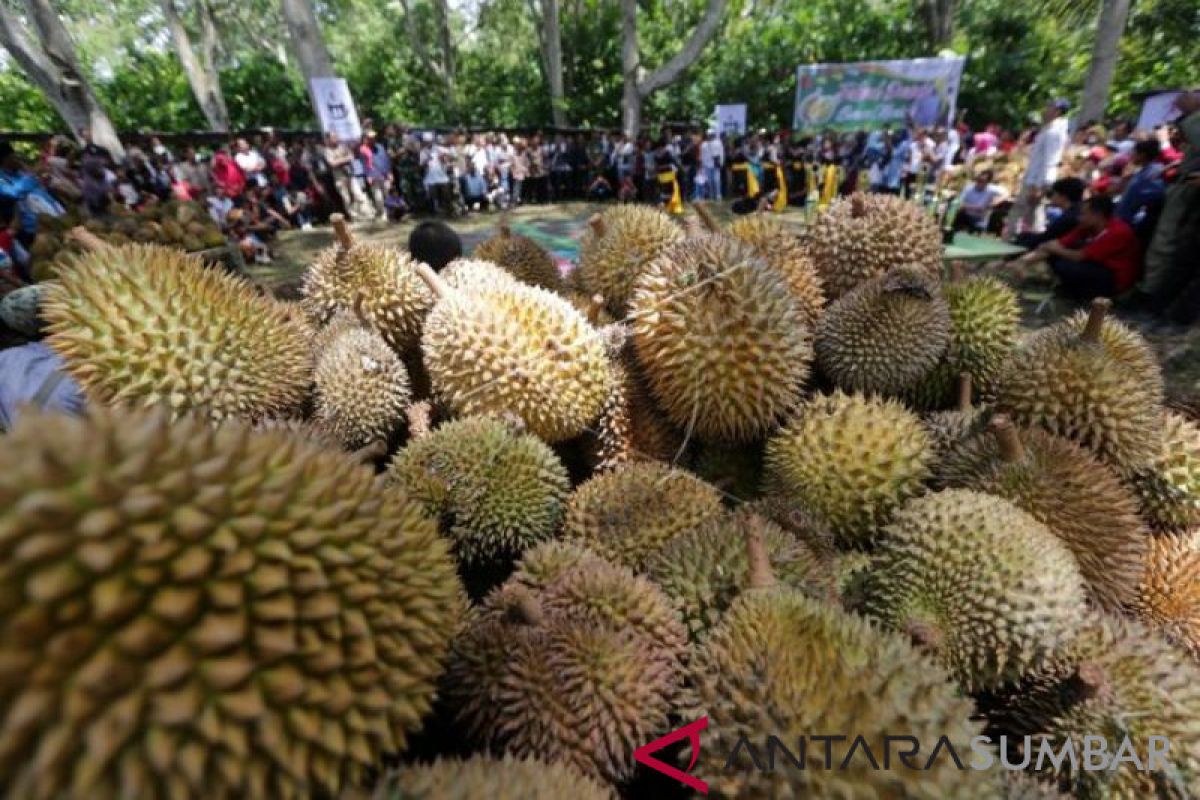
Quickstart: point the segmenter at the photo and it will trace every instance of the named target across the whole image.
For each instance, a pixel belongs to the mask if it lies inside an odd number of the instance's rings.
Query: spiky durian
[[[1189,651],[1196,659],[1200,661],[1200,526],[1188,533],[1155,536],[1151,539],[1142,584],[1134,605],[1139,617],[1161,631],[1172,641]]]
[[[957,377],[964,373],[971,375],[974,393],[985,402],[994,397],[1015,348],[1020,311],[1016,294],[1011,287],[992,277],[976,277],[946,284],[943,293],[949,310],[950,328],[949,344],[944,359],[909,393],[913,402],[920,407],[930,409],[944,409],[954,403]]]
[[[773,217],[761,213],[738,217],[729,227],[729,234],[754,248],[767,262],[769,266],[783,276],[789,289],[796,300],[809,327],[813,328],[823,312],[825,305],[825,297],[820,278],[799,237],[787,229]]]
[[[566,538],[575,540],[614,562],[626,565],[637,571],[644,570],[647,560],[672,539],[721,513],[721,497],[716,489],[690,473],[661,463],[648,461],[628,464],[608,472],[597,474],[579,486],[569,498],[563,533]]]
[[[1134,469],[1145,466],[1159,450],[1161,425],[1162,375],[1154,355],[1142,337],[1120,322],[1104,318],[1111,301],[1096,299],[1090,313],[1084,312],[1033,333],[1017,351],[998,395],[997,407],[1022,425],[1039,425],[1054,433],[1079,442],[1119,468]]]
[[[745,445],[729,445],[707,442],[697,442],[693,444],[686,463],[688,469],[723,492],[733,502],[751,502],[759,498],[762,492],[765,443],[760,441]]]
[[[673,428],[654,404],[632,358],[618,358],[613,360],[613,381],[612,388],[588,442],[590,459],[597,471],[607,471],[632,462],[645,460],[668,461],[678,455],[684,444],[682,435]]]
[[[1043,669],[1014,688],[1002,721],[1011,741],[1019,742],[1029,749],[1063,751],[1068,740],[1077,758],[1030,760],[1029,766],[1056,780],[1075,797],[1110,800],[1140,800],[1144,798],[1188,798],[1200,795],[1200,665],[1141,625],[1118,617],[1101,617],[1088,621],[1077,636],[1055,654]],[[1085,748],[1096,751],[1098,737],[1109,760],[1120,753],[1124,760],[1105,769],[1082,769]],[[1154,739],[1161,756],[1151,769],[1150,752]]]
[[[818,396],[802,405],[793,420],[768,442],[766,460],[768,491],[792,498],[826,524],[846,545],[866,544],[895,507],[920,491],[932,465],[933,453],[929,437],[918,418],[896,401],[858,395],[849,395],[839,392],[826,396]]]
[[[1175,411],[1164,413],[1160,447],[1156,456],[1146,466],[1130,471],[1125,478],[1139,500],[1143,517],[1156,529],[1162,531],[1181,531],[1200,524],[1200,426]]]
[[[675,602],[693,640],[701,639],[715,626],[732,603],[749,586],[749,569],[746,544],[746,531],[753,527],[762,538],[772,570],[782,584],[798,589],[822,600],[834,600],[837,594],[832,575],[832,561],[823,554],[819,554],[770,521],[748,510],[741,510],[707,520],[697,527],[670,540],[647,564],[647,575]]]
[[[517,284],[465,290],[452,289],[423,265],[422,275],[442,295],[427,319],[422,340],[424,360],[436,395],[457,415],[513,415],[521,419],[529,431],[552,443],[578,436],[597,419],[610,392],[613,377],[602,336],[565,299],[546,290]]]
[[[830,305],[817,327],[815,342],[816,361],[820,370],[841,389],[897,396],[903,394],[929,375],[944,356],[950,337],[950,320],[947,306],[940,294],[937,277],[920,268],[903,265],[865,282]]]
[[[1085,606],[1084,582],[1070,550],[1043,524],[1005,499],[969,490],[950,489],[913,500],[896,513],[878,541],[864,589],[863,609],[930,650],[968,691],[992,688],[1017,679],[1040,666],[1046,657],[1074,633]]]
[[[574,800],[613,800],[612,788],[566,765],[529,758],[519,760],[509,756],[501,758],[476,755],[466,760],[440,759],[434,763],[404,766],[387,772],[377,784],[373,794],[363,794],[373,800],[503,800],[563,800],[568,797]]]
[[[339,450],[345,449],[344,444],[334,433],[321,424],[309,419],[303,419],[291,417],[275,417],[261,420],[255,423],[254,430],[262,432],[279,433],[285,435],[298,437],[324,448]]]
[[[1106,465],[1080,446],[1036,428],[1018,431],[1006,417],[998,416],[990,422],[990,431],[961,443],[940,463],[937,476],[944,485],[967,488],[1006,498],[1047,526],[1070,549],[1086,582],[1090,597],[1101,607],[1115,611],[1134,601],[1141,579],[1149,536],[1137,513],[1135,500]]]
[[[430,520],[402,492],[377,486],[373,473],[344,455],[284,435],[255,432],[238,420],[214,428],[192,415],[171,423],[163,412],[93,409],[85,419],[25,413],[0,453],[0,719],[0,793],[7,797],[300,798],[337,792],[364,779],[384,753],[399,753],[427,710],[463,606],[448,547]]]
[[[624,317],[637,280],[650,264],[669,246],[681,240],[684,234],[678,225],[663,211],[649,206],[623,204],[609,208],[591,219],[580,243],[579,264],[572,277],[575,284],[587,294],[599,294],[605,298],[609,311],[618,318]]]
[[[595,556],[584,554],[567,564],[544,586],[534,589],[522,582],[522,569],[507,583],[489,595],[453,645],[444,691],[462,729],[472,741],[521,757],[535,757],[572,766],[587,774],[618,783],[630,778],[634,769],[633,750],[663,731],[681,686],[686,634],[669,602],[652,583]]]
[[[337,216],[333,218],[338,241],[318,255],[304,275],[303,287],[304,305],[318,321],[325,321],[340,309],[353,309],[358,302],[362,315],[394,350],[403,351],[415,345],[420,336],[422,323],[434,303],[433,293],[419,278],[415,271],[416,262],[406,253],[390,247],[354,242],[344,220]]]
[[[449,422],[408,445],[392,459],[386,478],[406,489],[410,496],[424,504],[431,515],[441,520],[461,559],[468,563],[511,561],[529,547],[554,535],[562,519],[570,483],[565,468],[551,449],[540,440],[499,420],[477,417]]]
[[[330,342],[327,349],[319,355],[314,373],[316,408],[315,419],[338,437],[347,449],[354,449],[375,441],[386,441],[400,428],[411,393],[408,375],[399,357],[377,333],[361,328],[344,331]]]
[[[687,673],[695,688],[693,707],[684,709],[684,719],[707,718],[707,732],[696,771],[708,781],[709,797],[743,800],[795,800],[812,797],[849,797],[980,798],[996,796],[995,773],[958,769],[949,758],[929,759],[926,769],[877,769],[890,737],[898,730],[923,742],[945,737],[956,751],[965,752],[980,726],[971,721],[972,703],[959,695],[944,670],[894,635],[878,630],[863,618],[834,609],[793,589],[762,588],[765,554],[750,555],[753,586],[736,599],[720,624],[698,648]],[[805,741],[803,751],[796,737],[811,737],[816,732],[845,731],[847,738],[833,746],[832,763],[843,766],[827,769],[825,750],[818,741]],[[792,764],[779,754],[776,769],[764,769],[768,736],[774,736],[801,764]]]
[[[557,291],[562,285],[562,278],[554,258],[549,252],[529,237],[513,233],[507,224],[501,223],[497,235],[479,244],[474,250],[473,258],[493,262],[524,283]]]
[[[460,258],[449,263],[439,274],[446,284],[456,289],[467,290],[490,289],[510,286],[520,283],[513,275],[490,261]]]
[[[42,295],[41,310],[50,335],[47,343],[63,357],[67,371],[93,399],[107,404],[166,405],[176,413],[196,410],[216,420],[232,417],[256,418],[289,413],[307,396],[312,367],[305,330],[289,318],[274,300],[258,295],[248,283],[225,272],[206,268],[200,260],[168,247],[130,245],[120,248],[103,248],[74,258]]]
[[[805,245],[822,279],[826,296],[834,301],[865,281],[881,275],[896,266],[913,265],[939,275],[942,261],[942,240],[936,219],[919,205],[897,197],[880,194],[857,194],[848,198],[834,200],[806,230]]]
[[[987,409],[974,405],[973,398],[972,380],[969,373],[960,373],[958,381],[958,401],[955,409],[931,412],[923,415],[922,422],[930,436],[935,450],[940,458],[953,451],[959,444],[968,440],[980,432],[991,418],[991,412]]]
[[[689,239],[667,249],[646,270],[638,282],[631,305],[635,349],[656,400],[675,425],[702,438],[734,442],[752,441],[768,431],[799,402],[812,358],[811,336],[798,306],[781,279],[749,246],[728,237],[709,234]]]

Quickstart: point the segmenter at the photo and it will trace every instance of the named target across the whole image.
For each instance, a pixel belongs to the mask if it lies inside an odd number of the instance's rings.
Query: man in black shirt
[[[1020,234],[1014,239],[1014,243],[1022,247],[1033,249],[1047,242],[1061,238],[1075,228],[1079,222],[1079,214],[1086,185],[1080,178],[1062,178],[1052,184],[1049,191],[1048,204],[1061,210],[1053,220],[1048,222],[1043,232],[1039,233],[1028,232]]]

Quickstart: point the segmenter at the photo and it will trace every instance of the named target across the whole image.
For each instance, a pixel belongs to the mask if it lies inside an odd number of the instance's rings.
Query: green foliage
[[[0,109],[3,109],[3,119],[0,128],[16,131],[39,131],[52,130],[60,126],[58,114],[45,98],[20,71],[11,68],[0,70]]]
[[[171,52],[148,51],[125,53],[124,68],[114,71],[111,80],[97,80],[94,85],[100,100],[119,130],[202,130],[206,128],[206,122],[194,98],[181,65]]]
[[[254,128],[272,126],[280,129],[313,127],[311,104],[299,74],[283,66],[272,54],[260,52],[247,57],[235,66],[221,70],[220,75],[222,88],[233,128]]]

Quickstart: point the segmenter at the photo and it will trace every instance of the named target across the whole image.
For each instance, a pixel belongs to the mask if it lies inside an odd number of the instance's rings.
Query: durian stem
[[[356,292],[353,302],[352,309],[359,322],[364,328],[371,329],[372,325],[370,320],[365,311],[365,299],[362,292]]]
[[[776,586],[777,580],[773,572],[760,526],[751,522],[745,530],[745,540],[748,562],[748,586],[753,589],[764,589]]]
[[[852,195],[850,199],[851,205],[851,216],[854,218],[860,218],[865,216],[867,212],[866,198],[862,193],[857,193]]]
[[[436,298],[441,299],[446,297],[451,290],[450,288],[430,266],[422,262],[416,262],[415,267],[417,274],[429,288]]]
[[[919,620],[910,620],[903,627],[904,632],[908,635],[913,644],[922,649],[935,651],[939,649],[943,639],[941,631],[934,625],[928,622]]]
[[[966,275],[966,271],[965,264],[961,261],[955,261],[950,264],[949,274],[950,282],[957,283],[965,279]]]
[[[500,237],[505,238],[511,237],[512,233],[508,218],[502,218],[498,225],[498,233]]]
[[[596,325],[599,321],[605,306],[605,297],[601,294],[597,293],[590,297],[586,312],[586,317],[591,324]]]
[[[428,399],[412,403],[406,411],[407,425],[410,440],[416,440],[428,434],[432,428],[432,405]]]
[[[82,226],[76,226],[70,230],[69,236],[91,252],[103,252],[115,249],[113,246]]]
[[[544,621],[544,613],[539,601],[526,589],[522,588],[517,590],[511,600],[508,610],[510,619],[521,624],[532,625],[537,625]]]
[[[1084,329],[1081,335],[1082,340],[1095,343],[1099,342],[1104,320],[1112,305],[1111,299],[1103,298],[1096,298],[1092,301],[1090,312]]]
[[[1011,419],[1003,415],[998,415],[989,422],[989,427],[999,446],[1001,457],[1006,463],[1018,463],[1025,459],[1026,453],[1017,430]]]
[[[335,213],[330,216],[330,221],[333,227],[335,237],[341,249],[346,250],[350,249],[354,244],[352,235],[347,221],[343,215],[339,213]]]
[[[705,229],[710,233],[720,233],[720,225],[706,204],[702,203],[694,203],[693,206]]]
[[[387,453],[387,443],[381,440],[376,440],[356,450],[351,454],[351,458],[355,461],[361,464],[367,464],[374,461]]]
[[[600,214],[596,214],[589,218],[588,224],[597,238],[603,238],[606,233],[606,227],[603,219]]]
[[[971,410],[972,406],[972,377],[970,373],[966,372],[962,372],[959,376],[957,385],[958,389],[958,394],[957,407],[960,412],[967,412]]]

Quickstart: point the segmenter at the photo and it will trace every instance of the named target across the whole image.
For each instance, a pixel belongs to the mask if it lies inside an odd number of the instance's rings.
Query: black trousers
[[[1102,264],[1088,261],[1072,261],[1055,256],[1049,262],[1050,268],[1059,279],[1062,293],[1075,300],[1087,301],[1097,297],[1113,297],[1117,292],[1115,278],[1112,272]]]

